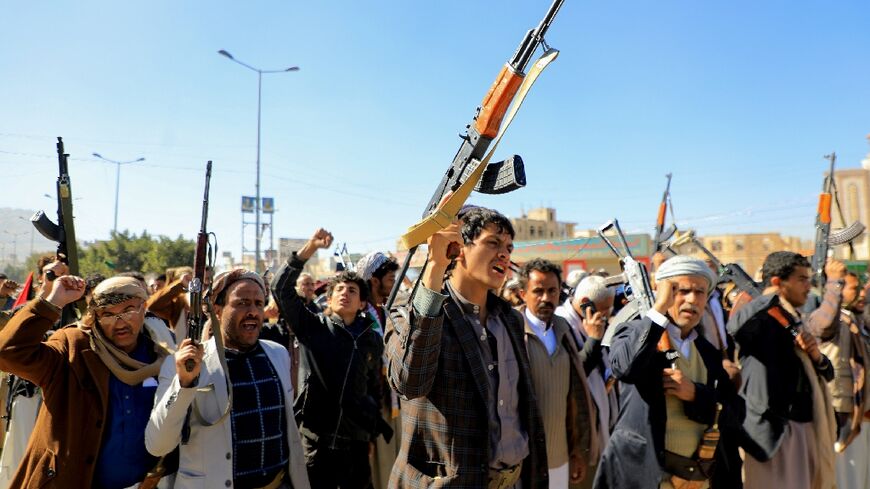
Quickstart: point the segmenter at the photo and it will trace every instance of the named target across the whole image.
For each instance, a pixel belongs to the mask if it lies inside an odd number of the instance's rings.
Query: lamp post
[[[122,161],[113,160],[102,156],[98,153],[95,152],[91,154],[97,158],[116,165],[116,193],[114,213],[114,218],[113,233],[117,233],[118,214],[119,192],[119,183],[120,169],[121,165],[135,163],[145,161],[145,157],[141,157],[134,160]]]
[[[260,253],[261,249],[260,236],[261,206],[260,185],[260,153],[261,131],[261,101],[262,75],[265,74],[291,72],[300,70],[298,66],[294,66],[279,70],[265,70],[259,69],[236,59],[226,50],[218,50],[219,54],[240,65],[257,73],[258,75],[258,96],[257,119],[257,143],[256,164],[255,205],[255,272],[261,273],[260,262]]]
[[[18,263],[17,242],[17,237],[26,234],[26,232],[14,233],[7,231],[9,230],[4,230],[4,233],[12,236],[13,242],[13,253],[12,255],[13,259],[12,261],[13,265]]]

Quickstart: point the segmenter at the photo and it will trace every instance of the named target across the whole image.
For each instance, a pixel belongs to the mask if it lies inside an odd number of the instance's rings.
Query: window
[[[534,226],[530,226],[530,237],[535,237],[535,228]]]
[[[735,240],[734,244],[735,248],[735,251],[743,251],[744,249],[744,244],[742,240]]]
[[[711,242],[711,251],[716,252],[721,252],[722,250],[722,242],[718,240],[715,240]]]

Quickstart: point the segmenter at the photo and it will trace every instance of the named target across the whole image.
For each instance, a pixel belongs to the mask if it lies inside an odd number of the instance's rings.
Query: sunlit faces
[[[555,313],[555,309],[559,302],[560,288],[560,281],[556,274],[552,272],[544,272],[537,270],[531,270],[525,288],[519,292],[529,310],[533,315],[545,323],[549,323]]]
[[[673,323],[685,332],[697,326],[701,319],[707,303],[709,285],[707,279],[700,275],[685,275],[674,277],[669,279],[674,288],[674,302],[668,311]]]
[[[354,317],[365,305],[361,299],[359,286],[353,282],[338,282],[334,287],[328,302],[329,310],[345,319]]]
[[[485,227],[475,241],[463,246],[458,262],[456,273],[479,282],[489,289],[496,290],[503,284],[510,265],[510,256],[513,250],[513,240],[508,232],[498,232],[498,228],[494,223]]]
[[[795,267],[790,276],[785,279],[774,277],[771,280],[771,284],[779,288],[779,294],[787,301],[796,308],[801,307],[806,303],[808,295],[811,289],[811,271],[810,267]]]
[[[249,350],[256,345],[264,320],[265,295],[261,287],[251,280],[241,280],[230,285],[226,293],[224,305],[215,305],[214,309],[221,326],[226,346],[241,351]]]
[[[138,336],[142,328],[145,313],[142,299],[132,298],[123,302],[101,308],[96,314],[97,324],[103,334],[114,346],[123,351],[129,353],[136,347]]]

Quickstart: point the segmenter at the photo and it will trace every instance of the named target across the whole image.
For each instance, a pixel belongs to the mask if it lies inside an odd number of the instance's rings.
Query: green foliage
[[[113,234],[110,240],[96,242],[79,251],[79,263],[80,275],[85,276],[92,273],[101,273],[107,277],[125,271],[140,271],[144,273],[164,273],[167,267],[192,266],[193,262],[195,243],[180,236],[174,239],[164,236],[153,237],[144,231],[140,236],[125,231]]]

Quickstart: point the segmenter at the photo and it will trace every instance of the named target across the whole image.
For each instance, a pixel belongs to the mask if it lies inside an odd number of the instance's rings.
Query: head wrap
[[[376,251],[363,256],[356,264],[355,269],[356,274],[366,281],[370,280],[375,272],[385,263],[391,260],[384,254]]]
[[[589,276],[589,272],[584,269],[575,269],[570,272],[566,278],[565,282],[568,287],[575,288],[585,277]]]
[[[659,282],[665,279],[681,276],[694,275],[699,275],[706,279],[708,283],[707,292],[711,292],[717,283],[717,277],[704,261],[700,259],[683,255],[677,255],[663,262],[655,273],[655,281]]]
[[[250,280],[257,284],[266,296],[267,294],[266,286],[261,276],[255,272],[242,268],[238,268],[220,274],[216,276],[212,284],[211,298],[216,299],[233,284],[242,280]]]
[[[92,304],[96,307],[102,307],[118,303],[118,299],[127,300],[131,298],[139,298],[146,301],[148,297],[147,293],[139,281],[131,277],[113,277],[100,282],[93,290]]]

